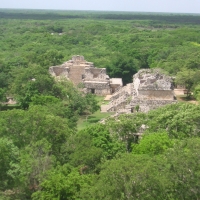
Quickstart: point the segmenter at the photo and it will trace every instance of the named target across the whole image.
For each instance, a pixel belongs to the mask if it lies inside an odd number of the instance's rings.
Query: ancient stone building
[[[119,113],[129,113],[139,111],[144,112],[148,112],[149,110],[157,108],[164,105],[174,103],[176,102],[174,94],[173,82],[172,78],[164,74],[158,69],[145,69],[141,70],[133,76],[133,83],[128,84],[112,95],[109,105],[102,106],[102,112],[113,112],[115,111]]]
[[[53,66],[49,68],[49,71],[52,76],[59,78],[64,77],[70,80],[76,85],[82,84],[85,89],[86,93],[93,93],[99,95],[108,95],[113,93],[121,87],[122,87],[122,79],[120,78],[114,78],[110,79],[108,75],[106,73],[106,68],[96,68],[92,62],[88,62],[83,58],[85,57],[81,56],[78,55],[71,58],[73,59],[66,62],[59,66]]]

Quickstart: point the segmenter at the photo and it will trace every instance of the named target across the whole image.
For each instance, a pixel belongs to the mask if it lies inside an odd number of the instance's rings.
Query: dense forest
[[[94,62],[96,67],[105,67],[110,77],[122,77],[124,84],[132,82],[132,75],[142,68],[162,68],[170,75],[174,77],[176,85],[184,85],[191,93],[196,100],[200,101],[200,15],[148,13],[71,11],[17,10],[0,9],[0,16],[0,172],[0,200],[32,199],[37,200],[88,200],[105,199],[110,200],[155,199],[182,200],[189,199],[200,199],[200,105],[183,102],[167,106],[145,113],[136,112],[129,115],[121,115],[117,118],[107,118],[104,123],[96,123],[78,130],[77,125],[80,118],[91,114],[99,110],[98,98],[91,94],[84,94],[69,81],[65,80],[55,81],[48,72],[49,66],[58,65],[70,59],[74,55],[83,55],[87,61]],[[14,98],[18,103],[13,106],[9,106],[5,103],[8,96]],[[142,137],[137,136],[142,131]]]

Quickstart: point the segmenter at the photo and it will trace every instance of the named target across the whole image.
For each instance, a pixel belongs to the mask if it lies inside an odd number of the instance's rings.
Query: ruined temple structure
[[[115,92],[121,88],[123,84],[122,83],[122,79],[120,78],[109,78],[109,77],[106,73],[106,68],[96,68],[92,62],[88,62],[83,58],[85,57],[81,56],[78,55],[71,58],[73,59],[66,62],[59,66],[53,66],[49,68],[49,71],[52,76],[59,78],[64,77],[72,81],[76,86],[80,84],[82,84],[86,93],[93,93],[99,95],[109,95]]]
[[[104,112],[130,113],[139,111],[143,112],[147,112],[150,110],[155,109],[161,106],[168,104],[176,103],[173,87],[173,82],[172,78],[166,75],[159,69],[143,69],[136,73],[133,77],[133,83],[128,84],[112,95],[110,103],[107,105],[101,105],[101,111]]]

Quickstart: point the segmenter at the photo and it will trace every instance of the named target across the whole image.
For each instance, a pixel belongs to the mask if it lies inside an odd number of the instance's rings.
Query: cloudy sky
[[[122,11],[133,11],[156,12],[162,12],[185,13],[200,13],[200,0],[0,0],[0,8],[13,8],[36,9],[51,9],[74,10],[91,10]]]

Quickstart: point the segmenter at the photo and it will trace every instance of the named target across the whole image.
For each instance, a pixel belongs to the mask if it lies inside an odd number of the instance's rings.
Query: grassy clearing
[[[100,109],[99,111],[97,111],[91,115],[81,116],[78,121],[77,129],[79,130],[83,129],[88,126],[89,126],[98,122],[102,119],[108,117],[114,113],[101,113]]]
[[[101,113],[101,111],[99,110],[94,113],[90,115],[81,116],[78,121],[78,125],[77,126],[78,130],[84,129],[85,127],[89,126],[98,122],[102,119],[108,117],[113,114],[115,113]],[[104,101],[104,98],[106,97],[101,96],[97,96],[95,97],[98,102],[98,104],[99,106],[104,105],[109,103],[109,101]]]
[[[103,96],[96,96],[95,98],[98,102],[98,104],[99,106],[108,104],[110,102],[105,100],[104,101],[105,97]]]

